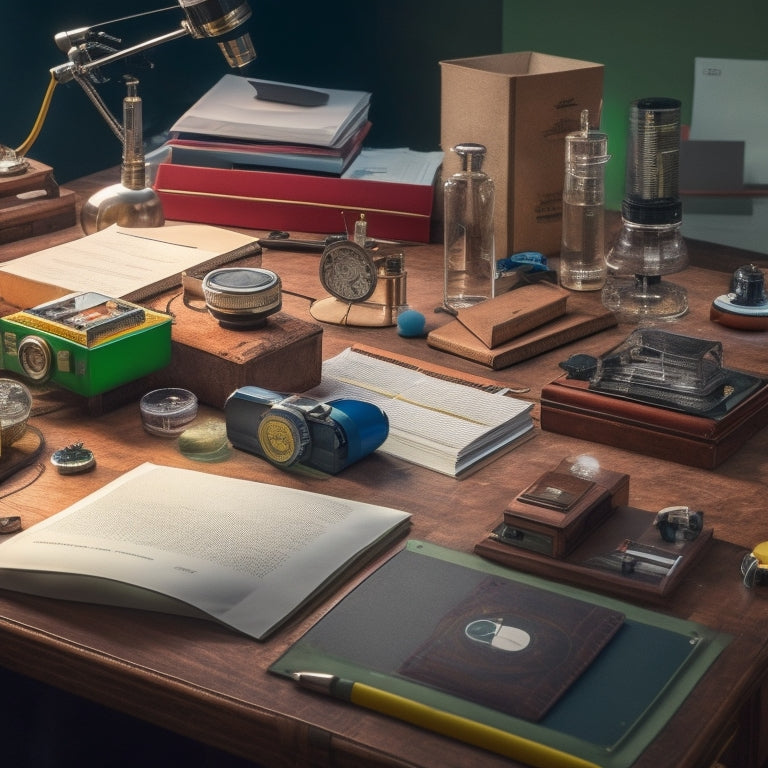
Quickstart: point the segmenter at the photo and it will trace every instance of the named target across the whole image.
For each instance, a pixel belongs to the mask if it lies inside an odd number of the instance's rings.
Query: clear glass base
[[[490,296],[478,295],[461,295],[457,296],[449,296],[444,299],[444,305],[450,308],[456,310],[469,308],[487,300]]]
[[[688,310],[688,300],[686,288],[667,282],[655,276],[638,275],[625,278],[612,276],[608,278],[602,292],[602,301],[604,306],[615,313],[622,321],[639,323],[645,321],[673,321],[685,315]]]
[[[606,267],[604,261],[597,263],[588,263],[563,257],[560,263],[560,285],[566,289],[578,291],[596,291],[603,288],[606,278]]]

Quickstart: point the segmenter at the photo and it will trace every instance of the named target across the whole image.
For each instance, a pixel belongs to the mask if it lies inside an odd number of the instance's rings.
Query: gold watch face
[[[322,285],[332,296],[346,302],[355,302],[364,301],[370,297],[375,289],[377,281],[376,268],[370,254],[363,248],[351,241],[339,241],[329,245],[324,251],[321,258],[319,274]]]

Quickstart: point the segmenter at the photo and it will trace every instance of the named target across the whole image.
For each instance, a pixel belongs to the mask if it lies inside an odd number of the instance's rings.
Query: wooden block
[[[222,409],[228,396],[240,386],[253,385],[288,394],[305,391],[320,383],[322,364],[322,327],[280,312],[269,317],[263,327],[240,331],[224,329],[207,311],[199,312],[184,305],[180,297],[171,302],[170,308],[175,316],[172,332],[172,352],[170,365],[152,375],[149,380],[151,387],[181,386],[194,392],[200,401]],[[153,308],[163,310],[168,303],[168,295],[152,301]]]
[[[61,188],[57,197],[32,197],[28,199],[16,197],[0,198],[0,245],[31,237],[45,234],[76,225],[76,194],[71,190]]]
[[[751,437],[768,424],[768,383],[763,380],[754,392],[728,410],[722,418],[714,419],[611,396],[590,390],[588,383],[563,376],[543,387],[541,399],[541,429],[606,444],[658,458],[700,468],[713,469],[735,453]]]
[[[514,290],[468,308],[459,310],[458,317],[461,324],[489,349],[495,348],[565,314],[568,292],[548,282],[541,282],[520,287]]]

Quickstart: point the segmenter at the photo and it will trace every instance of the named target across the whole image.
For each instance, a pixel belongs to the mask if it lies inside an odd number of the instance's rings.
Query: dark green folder
[[[731,638],[692,622],[681,620],[610,598],[510,570],[473,555],[453,551],[424,542],[412,541],[343,599],[269,668],[272,673],[288,676],[297,671],[326,672],[359,681],[503,730],[609,768],[623,768],[633,763],[676,710]],[[397,672],[432,635],[437,624],[491,575],[542,590],[542,599],[553,593],[623,613],[623,625],[592,662],[541,719],[533,723],[405,678]]]

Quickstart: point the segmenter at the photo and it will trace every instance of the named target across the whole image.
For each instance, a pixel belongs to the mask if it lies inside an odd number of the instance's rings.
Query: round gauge
[[[52,354],[48,343],[38,336],[27,336],[19,343],[17,351],[19,363],[24,373],[34,381],[41,382],[47,380],[52,372]]]
[[[303,416],[295,411],[284,408],[271,408],[261,420],[258,427],[258,437],[260,446],[264,453],[265,458],[278,466],[285,467],[292,465],[301,458],[310,442],[309,430]]]
[[[370,254],[362,247],[351,241],[339,241],[331,244],[324,249],[320,264],[319,273],[322,286],[335,298],[347,302],[364,301],[370,297],[375,289],[377,281],[376,268]]]

